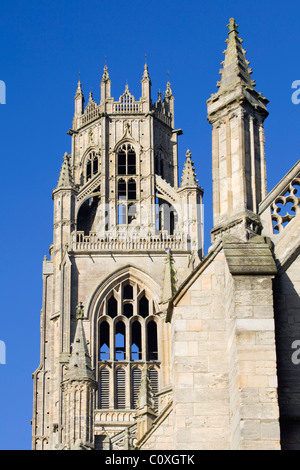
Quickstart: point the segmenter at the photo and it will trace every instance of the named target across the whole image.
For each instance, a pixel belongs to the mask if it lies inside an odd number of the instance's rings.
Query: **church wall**
[[[192,285],[182,297],[174,309],[172,320],[172,358],[174,415],[174,449],[229,449],[229,388],[227,342],[227,334],[224,298],[224,256],[221,252],[215,259],[199,276]]]
[[[298,353],[300,344],[300,256],[298,256],[287,269],[276,278],[274,282],[274,299],[276,330],[277,362],[278,372],[278,386],[279,402],[281,421],[281,433],[282,449],[287,450],[299,450],[300,434],[300,393],[299,389],[300,371],[300,354]]]
[[[280,443],[278,414],[275,339],[273,312],[272,276],[253,272],[250,265],[250,274],[232,274],[232,260],[227,264],[223,251],[219,251],[175,305],[172,320],[172,354],[173,392],[175,419],[175,448],[182,449],[280,449]],[[239,248],[237,244],[234,256],[234,263],[239,262]]]
[[[239,391],[239,421],[240,443],[236,438],[233,442],[235,447],[246,450],[272,450],[280,448],[279,424],[278,419],[277,380],[275,338],[273,315],[272,280],[269,276],[243,276],[235,276],[234,282],[235,298],[235,327],[236,357],[238,372],[236,386]]]

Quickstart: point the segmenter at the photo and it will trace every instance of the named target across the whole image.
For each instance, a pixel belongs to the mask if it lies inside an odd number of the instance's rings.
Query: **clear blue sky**
[[[144,58],[146,52],[154,99],[159,90],[165,91],[168,70],[175,99],[175,124],[184,131],[179,142],[179,154],[181,167],[187,147],[191,150],[200,185],[205,188],[205,244],[207,249],[211,227],[211,129],[206,119],[206,100],[215,92],[227,34],[226,26],[230,17],[235,17],[259,91],[270,100],[269,109],[270,115],[265,122],[268,187],[272,188],[299,158],[299,141],[300,105],[291,104],[292,82],[300,79],[299,60],[300,32],[299,27],[300,1],[218,1],[211,2],[199,0],[173,1],[65,0],[2,1],[0,5],[0,80],[5,81],[7,89],[6,104],[0,106],[1,204],[1,308],[0,339],[6,343],[6,365],[0,365],[0,449],[31,449],[32,374],[39,364],[39,326],[42,301],[42,260],[52,241],[52,190],[56,185],[64,152],[70,152],[70,137],[65,134],[72,124],[75,92],[79,69],[86,99],[91,90],[99,102],[99,87],[106,55],[112,86],[112,95],[116,100],[123,92],[127,81],[135,97],[140,98]]]

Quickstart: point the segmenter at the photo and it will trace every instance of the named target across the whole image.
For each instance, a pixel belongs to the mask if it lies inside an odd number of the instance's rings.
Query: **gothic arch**
[[[144,271],[131,265],[127,265],[118,269],[100,283],[92,294],[88,302],[86,310],[88,319],[90,320],[91,328],[91,333],[90,337],[91,341],[91,347],[92,363],[94,364],[97,356],[96,345],[98,315],[100,310],[101,305],[105,297],[116,287],[122,283],[130,280],[139,285],[148,297],[148,298],[153,300],[154,306],[154,310],[158,312],[159,308],[158,305],[160,301],[160,286]],[[125,317],[127,321],[129,320]]]
[[[101,162],[100,158],[101,156],[99,147],[92,145],[87,148],[84,153],[81,159],[80,165],[81,171],[81,178],[84,184],[91,180],[94,176],[100,172],[100,168]],[[88,176],[88,169],[87,169],[89,161],[90,161],[90,173]],[[94,164],[95,159],[96,161],[97,159],[97,169],[95,169]],[[90,156],[92,155],[93,157]]]
[[[116,143],[112,151],[115,155],[118,151],[122,146],[122,145],[127,143],[131,144],[134,148],[137,156],[140,154],[141,146],[137,141],[130,136],[124,136]]]
[[[94,145],[90,145],[84,152],[81,159],[80,163],[80,167],[83,169],[90,153],[93,152],[95,152],[99,157],[100,153],[100,149],[98,146]]]

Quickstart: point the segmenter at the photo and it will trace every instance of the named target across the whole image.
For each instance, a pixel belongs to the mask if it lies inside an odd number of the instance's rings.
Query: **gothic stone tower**
[[[72,128],[68,132],[72,140],[71,154],[65,153],[57,186],[53,192],[54,215],[53,242],[50,248],[50,260],[45,257],[43,264],[43,303],[41,313],[41,351],[40,364],[34,375],[33,449],[128,448],[145,432],[169,398],[171,382],[170,352],[171,326],[165,321],[169,299],[202,258],[202,226],[201,215],[202,189],[198,186],[190,151],[187,152],[180,186],[178,182],[177,136],[182,132],[174,128],[174,98],[169,81],[163,99],[160,93],[155,104],[151,99],[151,83],[146,64],[141,82],[143,95],[137,102],[127,86],[117,102],[111,95],[111,81],[105,65],[101,85],[101,99],[98,105],[90,94],[86,108],[80,80],[75,95],[75,111]]]

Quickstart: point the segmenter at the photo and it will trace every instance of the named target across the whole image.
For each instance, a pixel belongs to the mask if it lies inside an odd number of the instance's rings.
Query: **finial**
[[[197,180],[195,171],[194,164],[191,158],[191,151],[188,149],[186,152],[186,159],[184,165],[181,182],[180,188],[194,186],[192,187],[198,186],[198,180]]]
[[[167,73],[168,77],[167,88],[165,93],[165,97],[169,97],[172,96],[173,92],[172,94],[171,85],[169,79],[169,70]]]
[[[238,32],[237,27],[238,29],[238,25],[236,23],[234,18],[230,18],[229,23],[227,26],[229,30],[228,34],[229,34],[234,31],[237,32]]]
[[[79,302],[76,308],[76,317],[77,321],[79,319],[83,319],[84,317],[84,307],[82,302]]]
[[[109,78],[107,63],[107,56],[105,56],[105,60],[104,71],[102,78],[102,81],[108,81],[110,77]]]
[[[145,53],[145,61],[144,70],[143,77],[141,78],[145,79],[149,79],[148,67],[147,62],[147,56]]]

